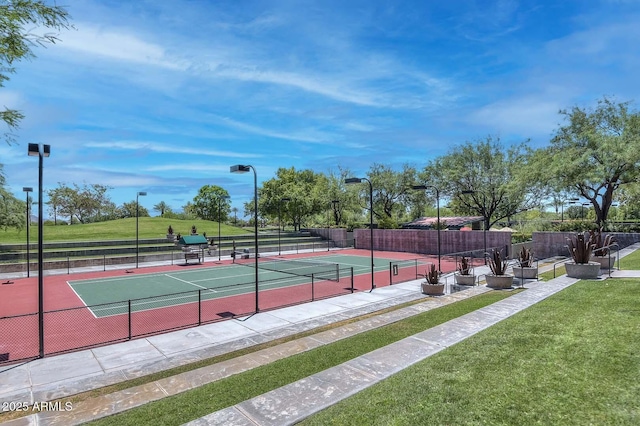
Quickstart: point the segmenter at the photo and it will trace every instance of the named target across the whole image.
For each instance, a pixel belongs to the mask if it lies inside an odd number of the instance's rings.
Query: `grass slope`
[[[43,228],[45,242],[78,241],[87,241],[91,242],[105,240],[135,239],[136,233],[136,218],[128,218],[109,221],[84,224],[49,226]],[[184,220],[168,219],[160,217],[140,217],[138,224],[139,238],[164,238],[170,224],[176,234],[189,235],[192,225],[196,225],[198,233],[206,233],[208,237],[214,237],[218,235],[218,222],[199,220]],[[21,231],[13,228],[5,230],[0,229],[0,243],[26,243],[26,228]],[[220,224],[221,235],[239,235],[251,233],[243,229],[224,224]],[[30,239],[32,243],[37,243],[38,228],[35,224],[30,227]]]
[[[303,425],[385,425],[452,424],[461,425],[480,424],[503,425],[543,424],[572,425],[640,425],[640,325],[640,280],[623,280],[611,279],[606,281],[582,281],[554,296],[370,388],[306,420]]]

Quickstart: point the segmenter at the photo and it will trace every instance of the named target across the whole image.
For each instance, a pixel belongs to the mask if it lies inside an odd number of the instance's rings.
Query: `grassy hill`
[[[136,233],[136,218],[127,218],[110,221],[86,224],[63,225],[53,226],[44,226],[44,242],[71,241],[89,241],[110,240],[135,239]],[[199,234],[206,233],[208,237],[214,237],[218,235],[218,222],[202,220],[186,220],[168,219],[161,217],[139,217],[139,238],[162,238],[166,236],[167,230],[170,224],[176,234],[189,235],[192,225],[195,225]],[[26,243],[26,229],[19,231],[13,228],[5,230],[0,229],[0,243]],[[224,224],[220,224],[221,235],[239,235],[251,233],[250,231]],[[30,243],[36,243],[38,236],[38,228],[35,224],[30,227]]]

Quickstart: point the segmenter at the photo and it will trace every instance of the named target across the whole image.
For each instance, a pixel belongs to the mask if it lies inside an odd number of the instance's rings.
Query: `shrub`
[[[494,275],[505,275],[506,270],[507,266],[507,261],[502,259],[501,251],[494,249],[489,260],[489,265],[491,270]]]
[[[589,263],[594,245],[592,235],[586,231],[585,232],[576,234],[567,238],[569,251],[573,259],[576,264],[585,264]]]

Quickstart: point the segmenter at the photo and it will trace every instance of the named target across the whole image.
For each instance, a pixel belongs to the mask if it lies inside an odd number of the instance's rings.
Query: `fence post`
[[[131,340],[132,336],[132,320],[131,303],[131,299],[129,299],[128,302],[128,340]]]
[[[314,291],[315,287],[314,282],[314,275],[312,272],[311,276],[312,298],[311,300],[314,301],[315,299],[315,295]]]
[[[389,285],[391,286],[393,283],[393,273],[392,275],[393,265],[392,267],[393,262],[389,262]]]
[[[68,255],[67,260],[67,266],[68,274],[70,274],[70,258]]]
[[[103,254],[103,271],[106,271],[106,254]]]
[[[201,294],[202,290],[200,288],[198,291],[198,325],[201,325],[201,303],[202,299],[201,298]]]
[[[351,267],[351,293],[355,292],[354,291],[354,267]]]

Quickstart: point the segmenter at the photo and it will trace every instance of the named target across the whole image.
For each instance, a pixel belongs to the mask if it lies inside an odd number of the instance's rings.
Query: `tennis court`
[[[371,257],[367,250],[350,249],[345,251],[282,256],[277,259],[259,258],[258,288],[256,293],[255,258],[201,265],[168,265],[142,269],[89,272],[75,275],[75,280],[57,274],[46,277],[43,318],[45,354],[52,354],[97,346],[253,314],[257,310],[264,311],[360,291],[369,291],[373,280],[378,287],[415,279],[435,259],[427,257],[416,258],[416,254],[384,252],[374,259],[374,277],[371,276]],[[4,314],[0,319],[0,333],[3,337],[2,350],[9,362],[37,357],[39,349],[37,299],[37,278],[24,278],[10,286],[4,286],[0,306]],[[450,259],[446,265],[455,265]]]
[[[70,286],[81,301],[98,318],[165,307],[233,296],[255,292],[255,259],[238,261],[244,264],[232,264],[169,272],[68,281]],[[324,281],[337,282],[352,275],[371,274],[371,261],[370,257],[339,254],[322,256],[318,258],[290,260],[259,259],[259,292],[309,284],[313,280],[317,282]],[[374,258],[375,272],[388,272],[391,264],[398,265],[397,272],[409,269],[409,279],[415,279],[414,261],[400,261],[396,259]]]

